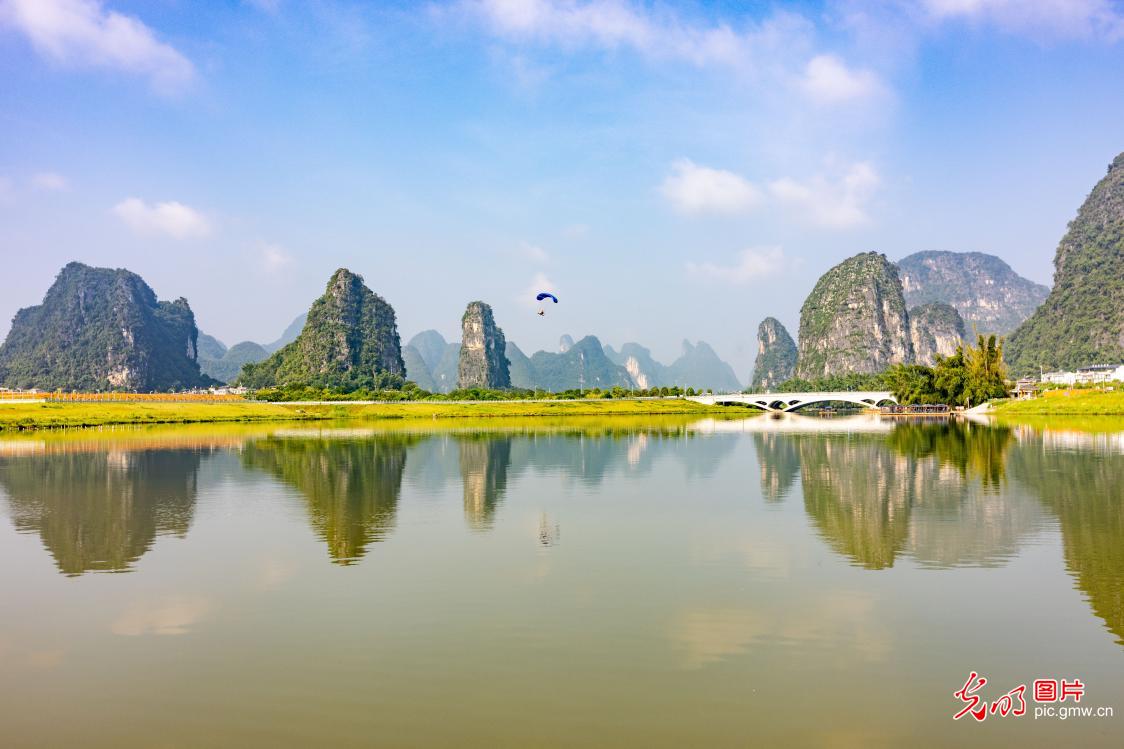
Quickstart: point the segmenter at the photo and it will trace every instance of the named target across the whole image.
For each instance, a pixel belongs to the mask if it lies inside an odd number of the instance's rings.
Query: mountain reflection
[[[797,440],[788,435],[766,432],[760,432],[752,434],[759,462],[761,490],[766,502],[781,502],[788,494],[800,470],[800,456],[797,446]]]
[[[7,494],[13,523],[19,532],[37,532],[62,573],[75,576],[90,571],[126,572],[152,545],[157,535],[185,536],[192,521],[196,499],[198,474],[203,452],[192,450],[101,451],[28,456],[0,461],[0,484]]]
[[[470,435],[458,439],[459,447],[460,470],[463,486],[463,495],[465,519],[473,530],[485,530],[492,527],[496,508],[506,488],[508,468],[511,462],[511,438],[502,436]]]
[[[963,422],[921,423],[905,423],[896,426],[886,441],[892,449],[909,458],[920,459],[934,457],[940,465],[955,467],[964,479],[978,479],[985,489],[998,490],[1005,478],[1005,455],[1013,440],[1011,429],[1004,426],[984,426]]]
[[[370,543],[380,541],[394,528],[396,512],[408,450],[419,438],[399,435],[385,435],[371,439],[268,438],[249,443],[241,453],[245,465],[267,471],[299,490],[306,498],[311,522],[318,536],[327,543],[329,555],[336,564],[349,565],[362,557]]]
[[[671,459],[680,464],[688,478],[709,478],[734,451],[736,439],[713,439],[679,427],[614,429],[588,427],[581,429],[557,429],[538,431],[466,431],[450,434],[439,433],[412,447],[406,477],[407,484],[429,494],[437,493],[451,481],[464,480],[466,475],[489,476],[494,483],[495,500],[501,500],[506,484],[525,474],[556,475],[596,488],[610,478],[647,476],[659,462]],[[489,444],[493,453],[490,457],[483,446]]]
[[[922,565],[937,567],[998,565],[1016,553],[1021,539],[1040,528],[1042,520],[1042,507],[1016,494],[1001,490],[1006,479],[1005,460],[1014,439],[1010,429],[953,422],[899,424],[885,437],[861,434],[788,435],[798,447],[805,508],[826,541],[855,564],[871,569],[891,568],[899,555],[906,552]],[[758,452],[763,461],[786,453],[778,445]],[[762,466],[763,494],[767,500],[774,499],[766,482],[769,472]]]
[[[20,533],[36,533],[62,574],[131,570],[161,534],[186,535],[193,521],[198,486],[230,485],[261,469],[303,495],[310,523],[335,564],[351,564],[394,529],[404,476],[412,493],[463,499],[464,523],[473,531],[492,529],[512,486],[525,477],[544,485],[574,481],[586,488],[629,481],[650,482],[671,464],[702,486],[733,453],[741,437],[673,429],[571,430],[400,434],[355,430],[325,438],[291,430],[284,436],[252,436],[222,447],[188,447],[172,440],[170,449],[154,449],[159,440],[146,432],[140,449],[124,449],[119,443],[39,446],[0,458],[0,486],[13,524]],[[873,571],[891,568],[904,556],[926,568],[1002,566],[1029,539],[1058,520],[1067,568],[1092,609],[1121,645],[1124,639],[1124,435],[1011,429],[957,422],[883,424],[879,430],[846,431],[847,421],[819,421],[814,432],[791,428],[773,431],[772,422],[746,422],[762,429],[752,434],[762,496],[769,503],[786,501],[799,481],[805,515],[826,545],[850,563]],[[718,479],[739,481],[753,466],[733,466]],[[550,522],[540,518],[540,536],[549,541]]]
[[[916,484],[910,461],[886,450],[881,438],[864,435],[825,435],[814,437],[798,437],[805,509],[821,534],[835,550],[862,566],[871,569],[891,567],[907,539],[909,513],[915,501]]]
[[[548,433],[525,435],[511,441],[511,473],[520,473],[527,470],[544,473],[558,473],[589,486],[598,486],[611,476],[643,476],[649,474],[657,463],[670,458],[680,463],[688,479],[711,477],[735,448],[735,440],[709,438],[690,431],[675,429],[638,429]]]
[[[1010,457],[1011,471],[1015,480],[1037,496],[1057,517],[1061,528],[1067,569],[1075,578],[1077,587],[1085,594],[1094,613],[1101,618],[1118,643],[1124,645],[1124,454],[1120,451],[1124,445],[1113,445],[1105,435],[1059,435],[1027,433]]]

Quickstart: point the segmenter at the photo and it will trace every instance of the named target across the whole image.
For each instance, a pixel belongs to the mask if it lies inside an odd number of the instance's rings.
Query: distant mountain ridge
[[[936,302],[947,304],[955,308],[962,318],[969,334],[974,327],[979,333],[1005,335],[1013,331],[1045,301],[1050,290],[1019,275],[1000,257],[978,252],[923,251],[912,254],[896,262],[906,305],[911,308]]]
[[[561,391],[575,389],[610,389],[614,387],[631,388],[633,383],[625,369],[613,363],[606,355],[603,346],[595,336],[586,336],[576,342],[563,353],[554,353],[543,351],[536,352],[529,359],[530,382],[519,384],[512,373],[512,386],[533,388],[551,391]]]
[[[278,339],[270,343],[265,344],[261,344],[266,351],[271,354],[296,340],[302,331],[307,321],[308,313],[304,312],[296,316],[286,328]]]
[[[270,354],[264,347],[259,344],[249,341],[243,341],[227,349],[219,358],[200,358],[200,369],[207,375],[222,383],[232,383],[238,378],[244,365],[250,363],[258,363],[268,358]]]
[[[612,346],[605,346],[605,353],[611,361],[625,368],[635,386],[644,389],[664,386],[668,384],[667,366],[655,360],[649,349],[637,343],[629,342],[622,345],[619,352],[615,351]]]
[[[683,353],[669,366],[655,360],[648,349],[636,343],[625,343],[618,352],[611,346],[605,346],[594,336],[587,336],[576,342],[568,335],[563,337],[558,352],[539,351],[529,357],[515,342],[507,340],[505,349],[511,386],[524,389],[556,390],[622,387],[627,389],[675,386],[738,392],[742,388],[732,367],[721,359],[707,343],[683,341]],[[412,337],[403,348],[408,379],[430,392],[449,393],[456,387],[461,344],[447,341],[435,330],[426,330]]]
[[[701,340],[694,344],[684,339],[681,344],[681,355],[669,365],[664,365],[653,358],[649,349],[634,342],[624,343],[618,353],[611,347],[604,348],[610,360],[626,369],[635,387],[643,388],[679,386],[684,388],[711,389],[721,392],[741,391],[742,387],[732,366],[720,358],[710,345]]]
[[[260,344],[250,341],[243,341],[228,349],[224,343],[213,336],[200,332],[198,347],[200,369],[205,374],[222,383],[229,383],[236,380],[244,364],[261,362],[273,353],[297,338],[303,328],[307,318],[307,313],[301,313],[287,327],[280,338],[268,344]]]
[[[435,330],[425,330],[412,337],[403,348],[403,357],[406,368],[406,378],[425,390],[436,393],[448,393],[455,389],[457,385],[459,363],[460,343],[446,341],[442,335]]]

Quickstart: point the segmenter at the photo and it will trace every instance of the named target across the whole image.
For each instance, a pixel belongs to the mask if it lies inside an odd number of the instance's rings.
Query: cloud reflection
[[[172,595],[151,601],[136,603],[121,614],[111,625],[111,631],[115,634],[125,636],[164,635],[180,635],[189,633],[194,625],[203,619],[211,607],[209,600],[201,596]]]

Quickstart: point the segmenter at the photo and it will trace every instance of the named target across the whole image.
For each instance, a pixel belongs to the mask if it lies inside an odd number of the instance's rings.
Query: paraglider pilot
[[[537,301],[541,302],[545,299],[550,298],[555,304],[559,303],[557,297],[550,293],[546,292],[540,292],[536,297]],[[537,314],[540,316],[545,316],[545,310],[541,305]]]

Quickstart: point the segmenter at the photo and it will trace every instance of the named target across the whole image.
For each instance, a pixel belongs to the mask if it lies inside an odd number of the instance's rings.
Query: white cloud
[[[1102,38],[1112,41],[1124,39],[1124,12],[1119,5],[1111,0],[921,0],[921,8],[931,21],[961,20],[979,24],[989,24],[1009,33],[1019,33],[1041,38]]]
[[[674,64],[676,75],[684,65],[701,70],[724,71],[755,86],[768,100],[777,101],[777,91],[823,103],[876,99],[890,89],[873,70],[853,68],[836,56],[816,54],[817,34],[816,21],[795,11],[779,10],[757,20],[743,14],[729,22],[660,3],[650,3],[639,0],[458,0],[446,9],[433,11],[438,20],[453,17],[476,23],[499,40],[522,48],[551,47],[567,53],[590,49],[607,53],[634,53],[649,61]],[[536,86],[544,80],[543,74],[533,78]],[[510,77],[521,80],[519,68]]]
[[[207,237],[211,231],[210,223],[205,216],[191,207],[175,201],[162,202],[150,206],[139,198],[129,198],[115,205],[112,211],[135,232],[144,235],[162,234],[177,239]]]
[[[179,635],[186,634],[205,617],[212,605],[206,598],[198,596],[171,595],[153,601],[137,603],[122,613],[111,625],[111,630],[114,634],[126,636],[159,635]]]
[[[719,265],[711,262],[696,263],[692,262],[686,263],[686,270],[690,275],[704,279],[738,285],[748,284],[778,274],[789,264],[781,247],[772,246],[748,248],[739,253],[736,262],[728,266]]]
[[[268,273],[275,273],[283,269],[292,264],[293,260],[291,256],[279,245],[261,242],[258,247],[261,267]]]
[[[780,202],[798,210],[815,224],[831,228],[850,228],[870,222],[867,205],[880,183],[880,178],[876,171],[869,163],[859,162],[851,165],[840,179],[833,181],[821,175],[802,181],[787,177],[769,183],[769,192]]]
[[[31,180],[33,186],[37,189],[49,191],[63,191],[69,189],[69,182],[64,176],[51,172],[41,172],[34,175]]]
[[[884,94],[885,89],[878,76],[868,70],[852,70],[840,59],[832,55],[818,55],[809,61],[800,80],[800,89],[813,101],[823,104],[834,104],[871,98]]]
[[[672,165],[672,173],[661,184],[660,191],[676,210],[690,214],[712,213],[727,214],[743,213],[757,206],[761,199],[761,191],[746,179],[730,171],[700,166],[688,159],[679,159]]]
[[[851,165],[835,181],[819,174],[802,181],[788,176],[768,182],[767,196],[751,182],[734,172],[698,166],[686,158],[673,164],[673,173],[663,181],[659,190],[677,211],[690,214],[740,214],[769,202],[799,209],[801,218],[824,227],[840,229],[851,228],[869,222],[867,206],[880,184],[879,174],[868,162],[858,162]]]
[[[565,47],[592,46],[607,50],[628,49],[652,58],[683,61],[699,67],[718,65],[751,69],[772,60],[776,52],[786,52],[806,46],[814,34],[813,25],[800,15],[780,12],[757,24],[745,24],[743,31],[726,24],[692,21],[665,9],[654,9],[625,0],[463,0],[456,6],[470,17],[481,19],[495,35],[513,41],[561,45]]]
[[[556,2],[552,0],[477,0],[466,3],[467,7],[481,14],[499,34],[517,37],[530,37],[571,43],[592,42],[611,47],[625,45],[647,50],[653,43],[657,32],[643,15],[620,2]]]
[[[100,0],[0,0],[0,24],[11,26],[26,36],[40,54],[60,64],[78,67],[104,67],[146,76],[153,88],[162,93],[173,93],[181,90],[192,81],[196,72],[191,62],[172,46],[158,40],[152,30],[138,19],[106,9]]]
[[[519,255],[525,259],[537,263],[545,263],[549,261],[549,254],[541,247],[525,242],[521,242],[518,248]]]

